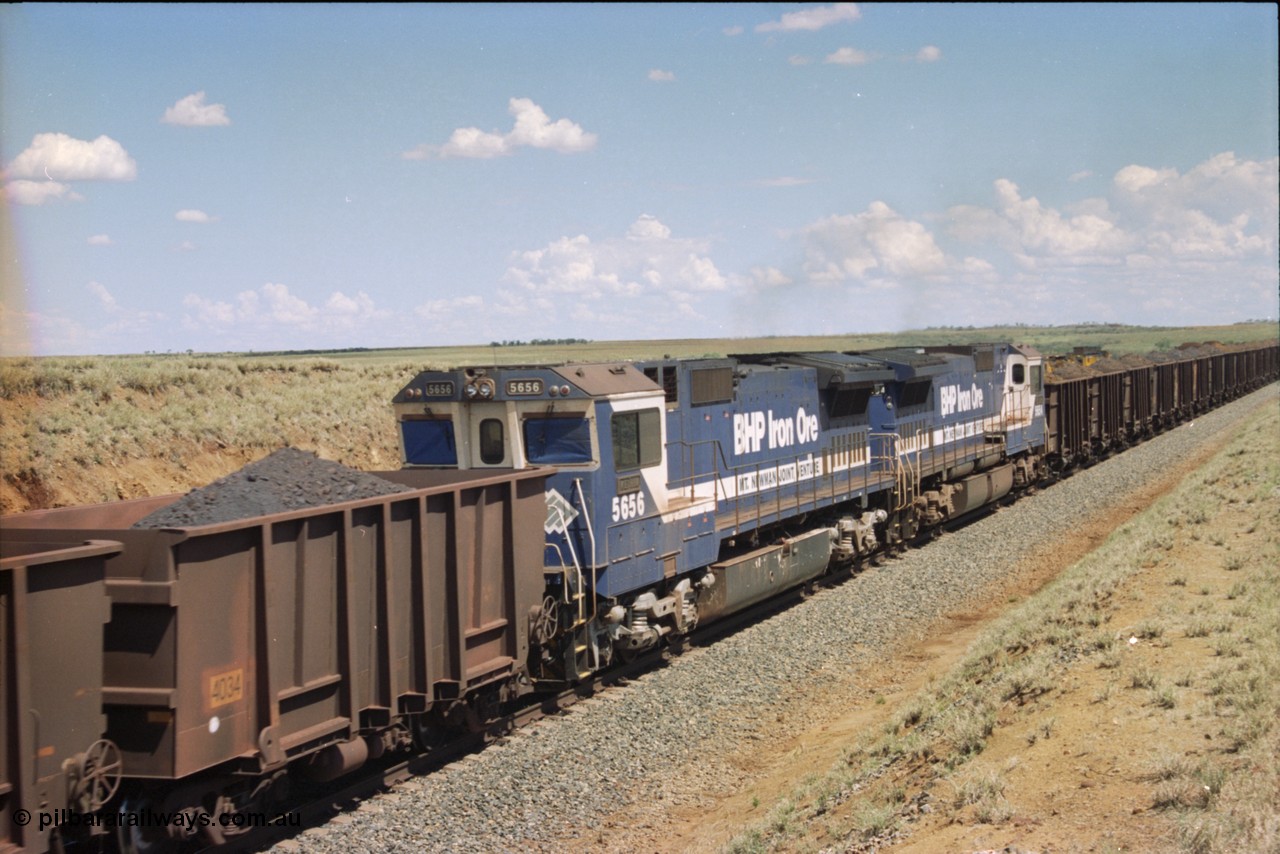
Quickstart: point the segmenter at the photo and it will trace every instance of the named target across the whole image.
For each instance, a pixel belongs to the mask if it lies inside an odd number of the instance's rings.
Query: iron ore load
[[[706,623],[923,537],[943,525],[1278,379],[1280,350],[1273,344],[1235,347],[1203,346],[1160,358],[1047,360],[1032,348],[1001,344],[517,367],[471,367],[419,373],[393,399],[405,467],[395,472],[362,473],[294,451],[279,452],[193,494],[26,513],[0,518],[0,849],[42,851],[88,836],[112,834],[126,850],[150,850],[183,841],[225,843],[271,812],[293,780],[332,781],[389,752],[427,749],[460,729],[481,727],[507,699],[570,687]],[[138,814],[168,821],[121,824]],[[23,823],[22,813],[62,819]]]

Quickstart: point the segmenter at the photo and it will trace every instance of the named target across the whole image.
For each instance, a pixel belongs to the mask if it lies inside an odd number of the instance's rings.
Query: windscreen
[[[405,419],[401,423],[406,464],[414,465],[457,466],[457,454],[452,421],[445,419],[424,420],[420,419]]]
[[[589,422],[586,418],[560,418],[529,418],[524,421],[523,430],[526,460],[532,464],[564,464],[589,463],[593,461]]]

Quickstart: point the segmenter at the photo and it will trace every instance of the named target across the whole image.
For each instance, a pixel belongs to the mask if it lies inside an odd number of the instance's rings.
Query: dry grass
[[[96,357],[0,358],[0,469],[4,476],[0,513],[70,503],[140,497],[137,486],[94,474],[96,470],[114,471],[140,460],[159,460],[179,470],[197,455],[227,452],[221,475],[284,445],[315,451],[324,457],[364,470],[398,467],[398,445],[388,406],[392,395],[419,370],[469,364],[521,364],[796,350],[861,349],[899,345],[1011,340],[1032,344],[1047,352],[1061,352],[1077,345],[1094,345],[1120,352],[1140,352],[1190,341],[1247,342],[1275,336],[1268,324],[1241,324],[1225,327],[1153,328],[1094,325],[1059,327],[936,328],[891,335],[613,342],[537,346],[432,348],[295,354],[184,354]],[[179,477],[166,491],[204,484]],[[75,494],[63,495],[59,488],[70,480],[79,487]]]
[[[1048,586],[1006,614],[972,644],[966,657],[947,675],[906,701],[884,726],[862,737],[825,776],[789,794],[787,828],[752,826],[740,840],[751,840],[745,850],[804,850],[820,837],[828,848],[836,832],[837,849],[862,847],[853,816],[894,803],[878,792],[883,782],[910,779],[925,793],[945,782],[953,794],[934,799],[955,821],[990,825],[1010,821],[1017,808],[1006,799],[1004,774],[980,758],[995,729],[1021,719],[1017,710],[1024,702],[1053,712],[1053,700],[1076,658],[1106,680],[1091,704],[1119,703],[1151,713],[1197,720],[1222,749],[1196,761],[1166,752],[1157,758],[1150,773],[1151,807],[1168,816],[1181,847],[1188,852],[1280,850],[1280,690],[1280,542],[1274,532],[1280,485],[1280,414],[1268,410],[1258,414],[1221,454]],[[1252,518],[1242,529],[1267,535],[1259,556],[1238,561],[1212,597],[1201,598],[1165,581],[1158,582],[1191,613],[1161,611],[1111,633],[1098,631],[1098,616],[1109,617],[1126,582],[1144,571],[1153,539],[1165,538],[1173,519],[1188,544],[1203,541],[1192,534],[1223,524],[1224,514],[1242,506]],[[1167,674],[1149,663],[1118,667],[1120,649],[1130,647],[1130,637],[1154,649],[1167,649],[1174,639],[1203,638],[1201,652],[1175,659]],[[904,807],[877,822],[881,834],[906,830],[914,818]],[[1049,717],[1019,736],[1028,747],[1053,736],[1057,718]],[[1212,484],[1229,484],[1229,495],[1214,497]],[[822,826],[815,822],[816,803],[821,803]]]

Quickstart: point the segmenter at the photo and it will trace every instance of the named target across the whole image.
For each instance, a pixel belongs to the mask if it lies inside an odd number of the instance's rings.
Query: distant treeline
[[[374,353],[399,349],[402,348],[384,348],[350,347],[346,348],[288,350],[261,351],[249,350],[244,352],[200,353],[201,356],[221,356],[240,357],[244,356],[263,357],[306,356],[340,354]],[[163,352],[150,350],[144,351],[144,355],[150,356],[171,355],[196,355],[196,351],[189,349],[176,353],[171,350]]]
[[[570,338],[557,338],[553,339],[533,339],[529,341],[515,340],[491,341],[489,347],[538,346],[547,345],[559,345],[582,344],[592,343],[590,339]]]

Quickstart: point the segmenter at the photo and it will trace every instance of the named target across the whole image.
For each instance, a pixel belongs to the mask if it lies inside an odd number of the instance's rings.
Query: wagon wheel
[[[76,777],[72,799],[76,802],[81,812],[90,813],[98,811],[115,795],[120,786],[122,771],[122,763],[119,749],[111,740],[101,739],[91,744],[85,752],[76,757]]]
[[[536,642],[540,645],[545,645],[553,639],[559,630],[559,604],[553,596],[548,595],[544,599],[541,609],[538,613],[532,628],[532,634]]]

